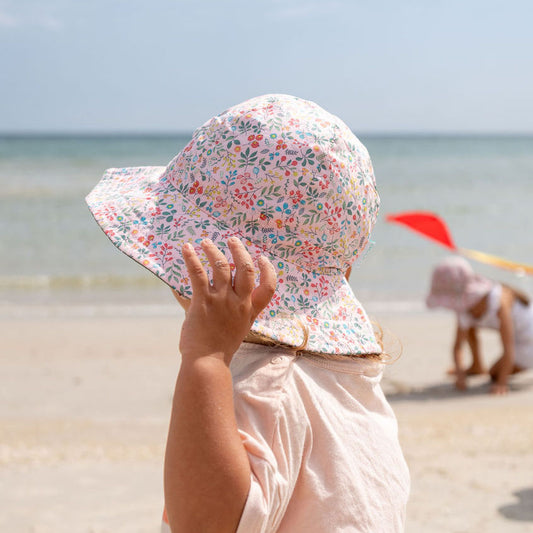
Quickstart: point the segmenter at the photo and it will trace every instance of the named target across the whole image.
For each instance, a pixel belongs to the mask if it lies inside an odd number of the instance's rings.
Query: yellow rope
[[[457,250],[462,254],[470,258],[475,260],[519,273],[533,275],[533,266],[526,264],[512,261],[479,251],[461,248]]]

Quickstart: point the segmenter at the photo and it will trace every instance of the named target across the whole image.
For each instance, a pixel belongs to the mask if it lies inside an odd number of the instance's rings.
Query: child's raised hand
[[[230,237],[228,244],[235,266],[235,273],[232,274],[231,267],[223,253],[208,239],[204,240],[201,245],[211,265],[214,279],[210,281],[193,247],[189,243],[183,246],[182,253],[190,277],[193,294],[181,331],[180,346],[182,361],[193,360],[207,356],[212,356],[222,359],[228,364],[252,325],[256,317],[272,298],[276,285],[276,275],[273,267],[266,257],[259,258],[260,283],[256,286],[255,280],[256,276],[251,257],[239,239]]]

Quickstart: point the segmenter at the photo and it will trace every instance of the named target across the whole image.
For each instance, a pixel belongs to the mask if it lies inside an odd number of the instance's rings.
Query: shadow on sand
[[[386,381],[383,385],[387,398],[390,402],[399,401],[449,400],[450,399],[463,399],[490,394],[490,383],[486,376],[483,377],[477,377],[469,384],[468,389],[464,391],[460,391],[456,389],[451,381],[434,384],[420,387],[406,385],[408,384],[392,381]],[[509,394],[520,391],[529,390],[533,388],[533,375],[526,379],[509,383]]]
[[[500,507],[498,510],[505,518],[517,521],[526,521],[533,522],[533,488],[526,488],[513,493],[519,501]]]

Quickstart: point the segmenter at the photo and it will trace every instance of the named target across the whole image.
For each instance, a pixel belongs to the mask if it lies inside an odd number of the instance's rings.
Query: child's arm
[[[500,360],[496,365],[498,369],[493,383],[491,389],[492,394],[505,394],[508,389],[507,385],[508,377],[512,372],[515,358],[514,347],[514,328],[512,316],[512,308],[514,300],[514,295],[511,291],[503,289],[502,292],[500,308],[498,312],[498,316],[500,320],[500,332],[503,348],[503,354]]]
[[[463,365],[463,345],[468,335],[468,330],[464,330],[457,325],[455,339],[453,347],[453,358],[455,366],[455,379],[456,377],[455,385],[458,390],[466,390],[466,372]]]
[[[229,363],[260,311],[268,304],[275,290],[275,270],[265,257],[259,261],[260,283],[255,287],[255,272],[250,255],[238,239],[229,239],[228,244],[236,266],[233,284],[230,267],[225,257],[210,240],[201,243],[213,269],[213,280],[211,285],[204,269],[192,246],[186,244],[183,248],[183,255],[192,284],[193,296],[183,324],[180,341],[182,360],[174,396],[165,460],[165,503],[171,529],[174,533],[198,531],[222,533],[236,531],[248,495],[250,480],[250,467],[248,457],[240,438],[234,413],[232,379],[229,368]]]

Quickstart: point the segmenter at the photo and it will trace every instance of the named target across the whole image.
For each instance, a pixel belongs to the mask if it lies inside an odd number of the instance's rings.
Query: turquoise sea
[[[185,146],[191,135],[131,136],[0,136],[0,313],[5,316],[36,313],[45,315],[61,308],[80,313],[100,312],[104,309],[160,310],[173,303],[163,283],[115,249],[93,221],[83,198],[99,180],[105,168],[115,166],[164,165]],[[432,266],[447,254],[446,250],[400,227],[385,222],[385,214],[406,210],[422,209],[436,212],[445,219],[458,245],[533,264],[533,136],[457,136],[359,135],[372,156],[382,202],[381,215],[373,235],[374,245],[352,274],[352,285],[359,298],[372,310],[421,310]],[[533,277],[522,277],[491,267],[473,264],[480,272],[533,292]]]

